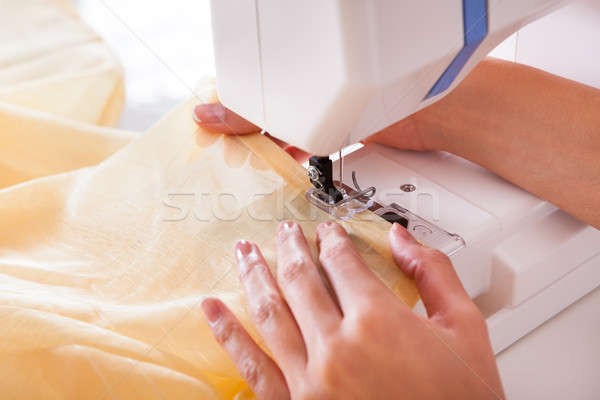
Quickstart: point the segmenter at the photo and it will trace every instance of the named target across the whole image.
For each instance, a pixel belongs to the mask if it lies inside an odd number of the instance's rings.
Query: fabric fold
[[[99,126],[115,122],[122,103],[122,70],[104,46],[62,2],[25,0],[25,13],[10,0],[0,0],[1,6],[18,19],[30,15],[37,26],[31,26],[17,55],[20,65],[6,63],[17,47],[0,50],[0,321],[0,394],[6,399],[132,399],[240,399],[253,397],[229,358],[212,337],[198,306],[205,296],[218,296],[231,308],[257,341],[262,344],[247,312],[245,297],[234,268],[233,245],[241,238],[258,243],[271,267],[275,269],[275,229],[280,220],[294,219],[302,225],[316,255],[315,226],[331,217],[308,203],[304,196],[308,183],[303,168],[260,133],[236,138],[201,131],[191,117],[197,98],[183,102],[148,131],[137,134]],[[368,264],[399,298],[412,306],[418,298],[414,285],[394,265],[387,244],[388,223],[366,213],[343,223]],[[80,50],[73,53],[75,69],[48,56],[54,46],[70,48],[82,42]],[[29,76],[30,85],[25,80],[36,58],[54,78]],[[199,91],[206,101],[214,96],[214,86],[206,82]],[[89,42],[100,48],[100,59],[90,59]],[[68,94],[81,101],[62,102]],[[5,25],[0,25],[0,36],[7,37]],[[33,38],[46,34],[42,45]]]

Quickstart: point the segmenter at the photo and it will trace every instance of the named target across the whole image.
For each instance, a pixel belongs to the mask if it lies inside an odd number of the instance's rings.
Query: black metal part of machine
[[[336,203],[343,199],[343,195],[335,186],[333,180],[333,171],[332,162],[328,156],[312,156],[309,160],[308,176],[311,182],[317,189],[329,195],[332,200]]]
[[[362,190],[357,181],[355,170],[351,172],[354,189],[341,182],[334,182],[333,177],[333,164],[329,157],[312,156],[309,160],[308,174],[310,181],[314,188],[308,190],[305,194],[306,199],[313,205],[338,219],[346,220],[363,211],[369,210],[375,215],[392,224],[397,223],[407,229],[417,240],[423,244],[441,251],[450,256],[465,247],[465,242],[459,235],[450,233],[395,203],[386,205],[375,201],[374,196],[377,188],[372,187]]]
[[[388,211],[379,216],[392,224],[397,223],[404,227],[404,228],[408,228],[409,223],[408,219],[402,216],[397,213]]]

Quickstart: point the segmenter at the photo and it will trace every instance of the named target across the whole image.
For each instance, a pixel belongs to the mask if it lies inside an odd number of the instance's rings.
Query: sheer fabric
[[[260,344],[245,307],[245,297],[236,276],[232,247],[239,238],[258,242],[271,266],[275,268],[274,228],[281,219],[298,219],[313,244],[316,224],[330,217],[308,205],[304,197],[307,181],[304,170],[269,140],[258,134],[237,138],[211,134],[198,129],[191,117],[196,98],[186,101],[148,131],[138,135],[105,127],[116,122],[123,99],[122,70],[103,44],[77,17],[63,1],[0,0],[0,150],[0,294],[0,392],[3,399],[189,399],[240,399],[253,397],[231,362],[212,337],[198,306],[205,295],[223,298]],[[387,223],[365,216],[345,223],[364,258],[387,285],[408,304],[413,305],[417,296],[413,285],[394,266],[387,248]],[[212,83],[204,83],[200,90],[208,100],[213,94]]]

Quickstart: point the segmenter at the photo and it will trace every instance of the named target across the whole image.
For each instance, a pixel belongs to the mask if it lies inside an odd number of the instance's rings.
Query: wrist
[[[429,150],[439,150],[455,152],[463,147],[461,146],[457,149],[456,143],[463,143],[478,139],[477,135],[473,136],[469,133],[478,132],[492,123],[490,116],[496,111],[497,103],[493,100],[504,91],[504,87],[499,88],[495,82],[506,80],[505,75],[514,69],[514,63],[491,59],[485,59],[449,94],[437,102],[422,110],[414,115],[418,129],[418,133],[425,147]]]
[[[452,137],[456,129],[451,125],[452,115],[448,115],[448,110],[441,104],[444,100],[439,101],[441,102],[435,103],[413,115],[411,118],[414,125],[415,132],[424,150],[429,151],[445,151],[449,150],[449,145],[452,141]]]

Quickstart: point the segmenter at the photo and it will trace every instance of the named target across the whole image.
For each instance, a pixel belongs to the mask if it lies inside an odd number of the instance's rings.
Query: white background
[[[179,0],[159,1],[129,0],[76,0],[81,15],[105,40],[117,55],[125,68],[127,100],[120,126],[127,129],[142,130],[151,126],[173,106],[192,95],[192,91],[202,76],[215,76],[210,19],[209,0]]]

